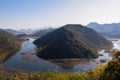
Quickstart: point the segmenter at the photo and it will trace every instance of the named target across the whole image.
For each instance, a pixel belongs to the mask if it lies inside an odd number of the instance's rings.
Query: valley
[[[111,80],[113,80],[113,78],[119,78],[119,57],[120,43],[120,39],[114,38],[106,38],[102,36],[97,32],[93,29],[77,24],[68,24],[64,26],[63,26],[52,31],[47,29],[47,31],[45,30],[38,32],[38,35],[24,35],[22,34],[18,35],[14,35],[10,33],[2,31],[2,35],[7,35],[7,37],[1,35],[1,45],[5,44],[3,50],[4,49],[6,49],[5,52],[7,50],[5,45],[8,44],[11,44],[7,46],[10,47],[9,52],[10,50],[11,49],[16,50],[17,47],[16,43],[19,43],[19,50],[17,50],[18,51],[10,53],[13,54],[8,56],[10,57],[3,56],[6,58],[0,64],[0,79],[2,80],[13,79],[17,80],[21,79],[26,80],[24,79],[30,80],[34,79],[43,80],[49,80],[49,78],[57,80],[57,79],[64,80],[62,79],[69,80],[71,79],[76,80],[94,80],[92,79],[99,80],[106,80],[106,78],[109,80],[109,75],[114,75]],[[112,74],[117,72],[117,75]],[[113,69],[115,70],[111,70],[111,66]]]
[[[56,68],[58,71],[59,72],[85,72],[95,68],[96,67],[102,63],[101,60],[105,60],[105,62],[112,59],[111,55],[108,53],[104,51],[106,50],[101,50],[97,53],[103,55],[98,57],[99,58],[93,59],[66,59],[50,60],[45,60],[40,58],[36,56],[35,51],[36,46],[32,43],[35,39],[31,38],[28,39],[30,40],[27,40],[22,43],[22,47],[21,47],[20,51],[19,51],[12,56],[4,62],[1,64],[4,66],[5,70],[9,72],[14,71],[12,72],[19,70],[21,70],[27,72],[46,71],[44,72],[49,71],[54,71]],[[120,39],[114,39],[113,41],[112,39],[113,46],[114,44],[113,49],[119,49],[120,47]],[[23,53],[25,54],[20,54]]]
[[[120,80],[120,0],[0,0],[0,80]]]

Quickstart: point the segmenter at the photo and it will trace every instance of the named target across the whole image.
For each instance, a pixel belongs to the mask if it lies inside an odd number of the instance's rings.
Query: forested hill
[[[15,54],[13,53],[20,49],[21,44],[21,40],[15,36],[14,36],[11,34],[7,33],[0,29],[0,62],[7,58],[9,56],[13,54]]]
[[[43,58],[45,59],[49,59],[53,58],[51,59],[60,58],[96,58],[98,56],[98,52],[97,50],[103,47],[107,47],[107,48],[113,45],[112,44],[111,42],[107,40],[98,33],[92,29],[78,24],[69,24],[64,26],[60,28],[59,28],[52,32],[47,34],[44,36],[34,41],[34,44],[36,44],[40,50],[39,54],[38,55],[38,56]]]

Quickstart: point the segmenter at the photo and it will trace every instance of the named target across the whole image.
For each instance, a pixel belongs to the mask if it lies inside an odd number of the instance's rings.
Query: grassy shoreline
[[[113,59],[111,60],[106,64],[104,64],[100,65],[93,69],[89,71],[85,72],[63,72],[59,73],[57,70],[45,72],[41,71],[33,72],[27,72],[29,73],[21,71],[13,72],[6,72],[2,66],[0,66],[0,80],[118,80],[120,79],[120,75],[119,73],[120,69],[119,65],[120,67],[120,60],[119,55],[120,57],[120,52],[116,52],[118,53],[114,54]]]
[[[47,60],[58,65],[62,67],[67,69],[71,68],[80,63],[87,63],[85,64],[89,63],[90,59],[83,59],[76,58],[72,59],[54,59],[56,60],[51,59]]]

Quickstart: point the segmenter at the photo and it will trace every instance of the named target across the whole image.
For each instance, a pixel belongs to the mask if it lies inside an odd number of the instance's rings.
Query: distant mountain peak
[[[94,22],[89,23],[87,26],[92,27],[97,27],[95,26],[99,27],[100,24],[101,26],[101,24]]]
[[[83,26],[80,24],[67,24],[62,27],[72,26],[70,27],[79,26]]]

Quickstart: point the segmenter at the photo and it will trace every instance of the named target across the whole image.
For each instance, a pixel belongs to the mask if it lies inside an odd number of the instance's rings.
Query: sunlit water
[[[69,71],[73,72],[80,71],[82,72],[87,71],[95,67],[102,62],[99,61],[102,59],[106,60],[110,60],[111,59],[111,55],[110,57],[109,53],[106,53],[105,50],[98,51],[100,52],[98,53],[103,55],[104,56],[99,56],[98,58],[93,61],[90,61],[86,63],[80,63],[75,65],[71,68],[69,68],[67,69],[62,67],[58,65],[42,59],[37,57],[34,53],[35,52],[34,50],[36,47],[32,42],[35,40],[30,38],[28,41],[23,42],[22,46],[20,51],[19,51],[14,55],[8,59],[8,60],[3,63],[3,65],[7,71],[13,71],[21,69],[19,70],[21,70],[33,72],[38,71],[54,71],[56,69],[60,72],[65,72]],[[113,41],[113,45],[114,45],[113,49],[120,49],[120,40],[116,40],[118,41]],[[25,56],[28,56],[26,57],[30,59],[28,60],[24,60],[23,58],[24,54],[23,56],[21,53],[25,53]]]

